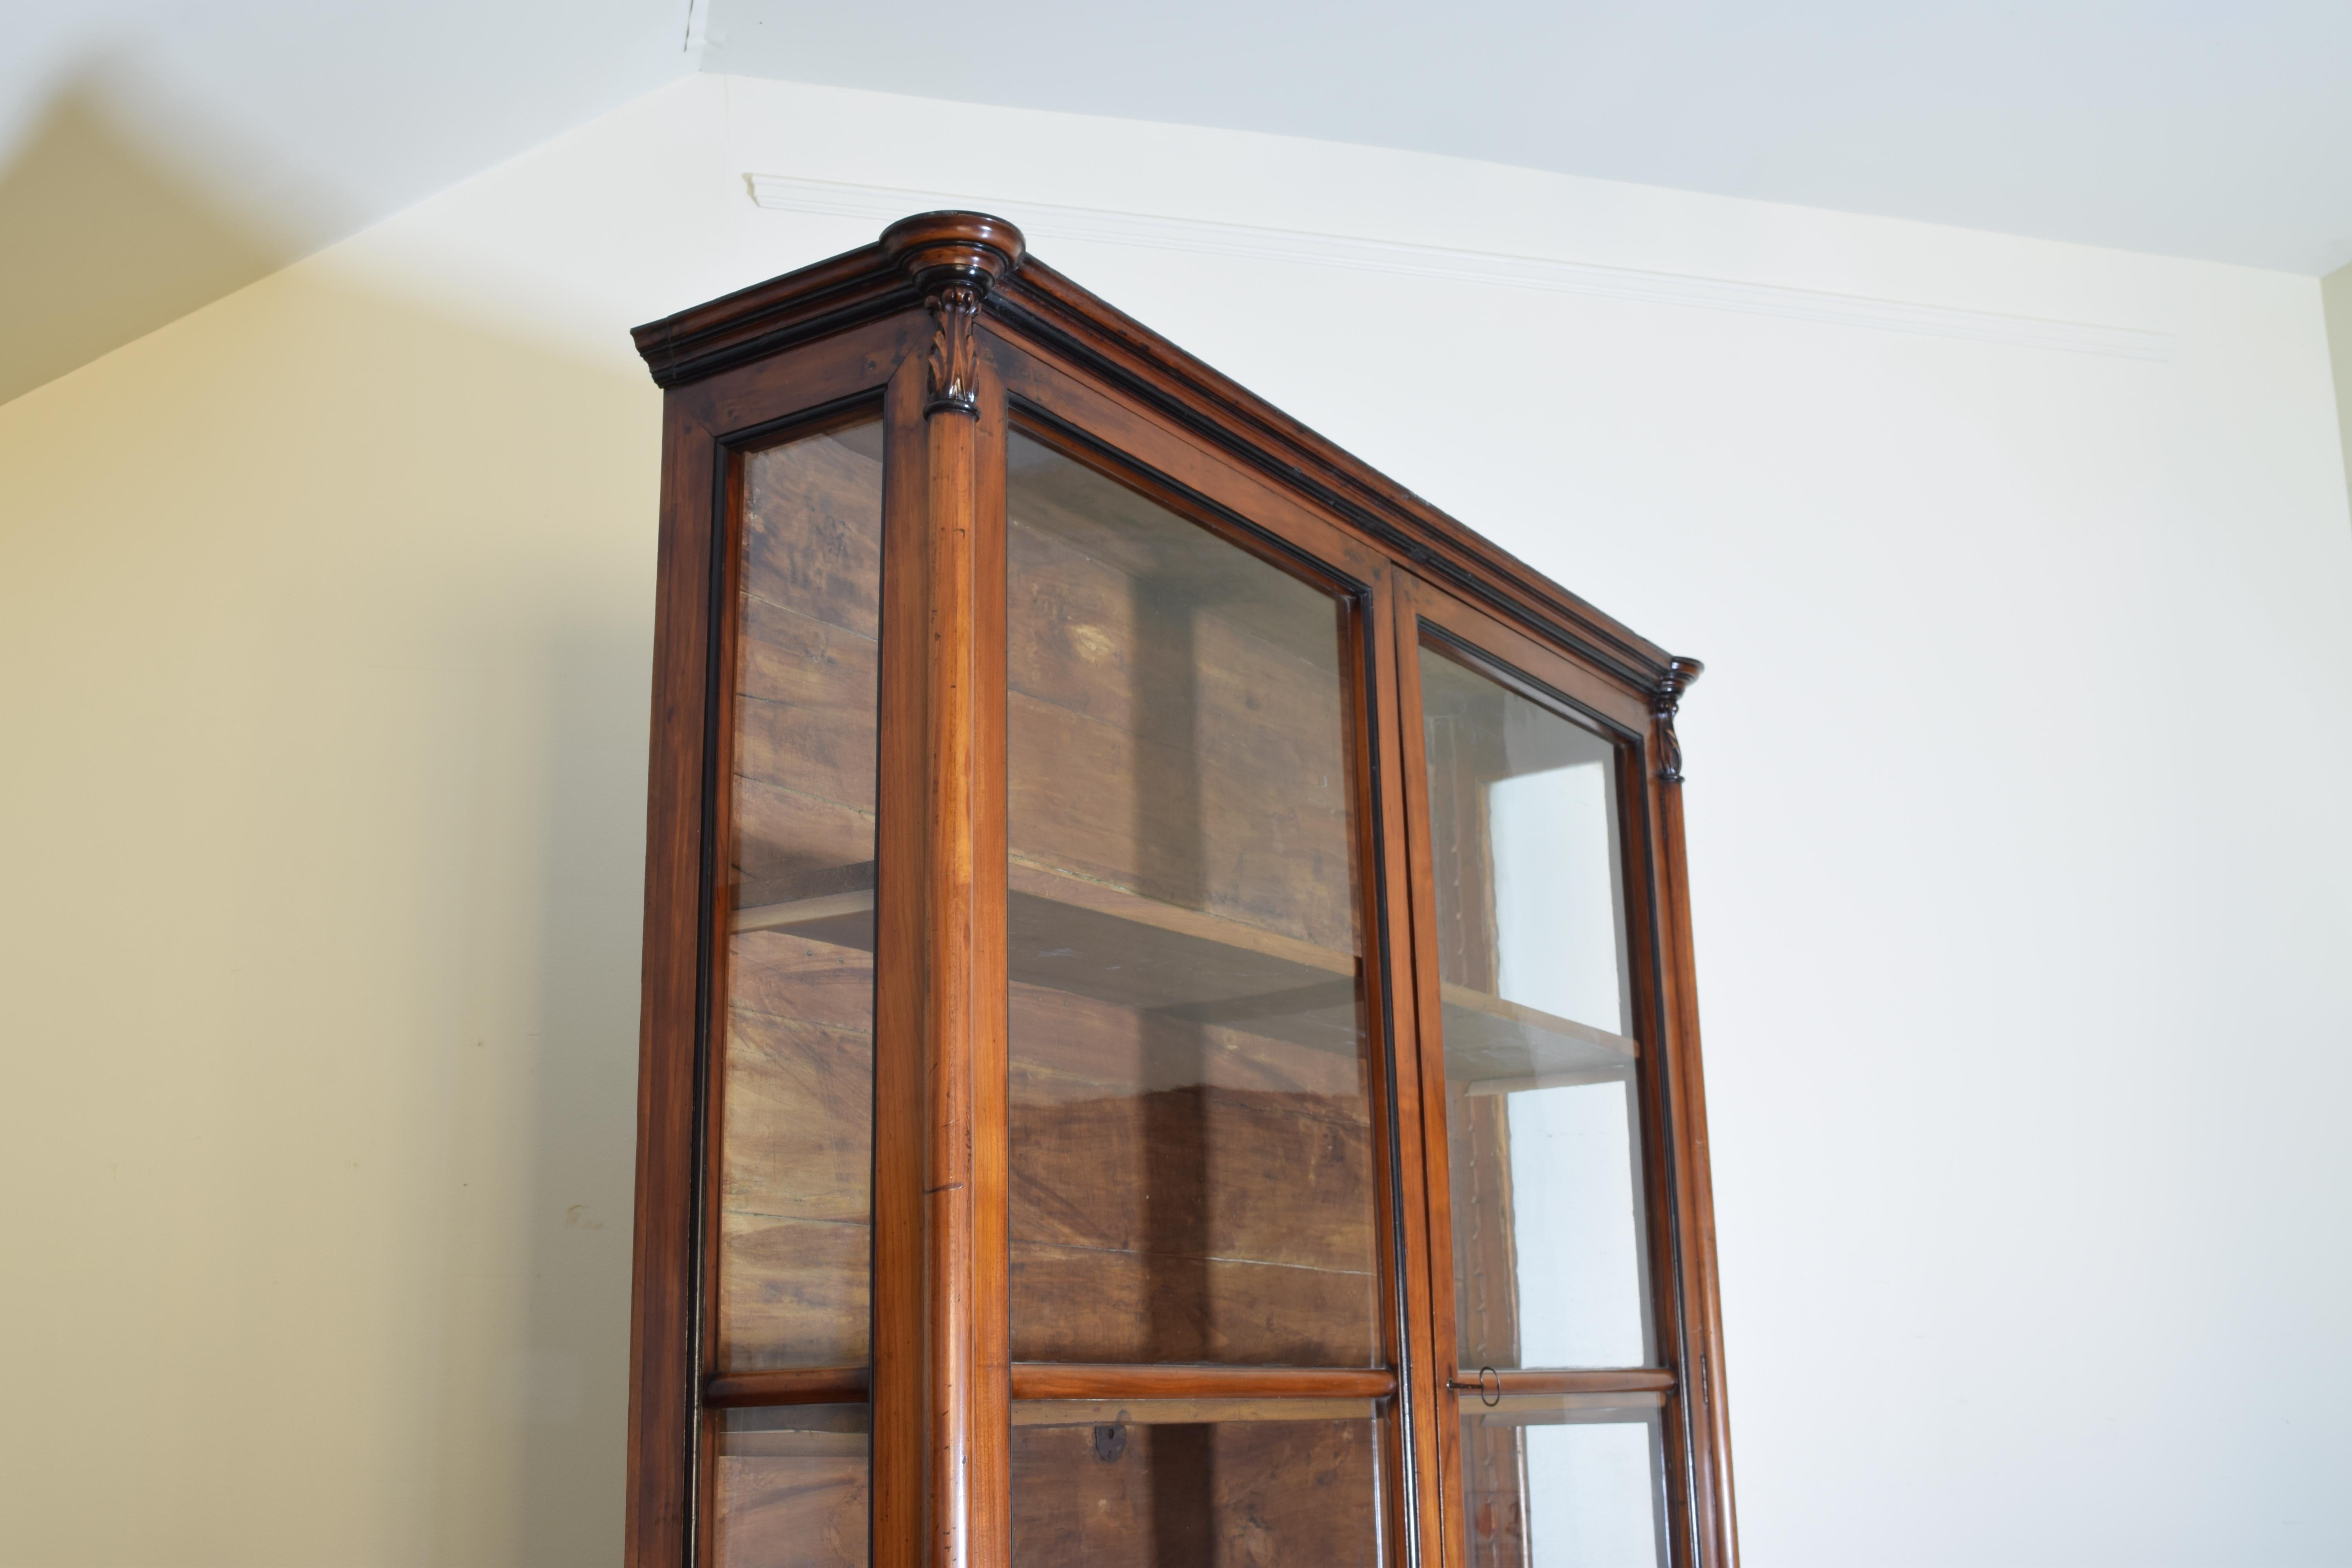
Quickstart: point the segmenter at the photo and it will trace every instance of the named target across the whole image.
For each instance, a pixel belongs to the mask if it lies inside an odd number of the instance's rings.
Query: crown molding
[[[2172,358],[2174,335],[2166,331],[1975,310],[1937,305],[1540,258],[1031,202],[981,200],[947,193],[754,174],[745,176],[752,200],[767,210],[887,222],[916,211],[974,206],[1007,215],[1028,237],[1376,272],[1451,281],[1618,299],[1973,341],[2009,346],[2160,362]]]

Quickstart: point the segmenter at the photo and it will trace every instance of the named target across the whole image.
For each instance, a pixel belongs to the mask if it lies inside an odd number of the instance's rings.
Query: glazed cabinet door
[[[1474,1568],[1660,1568],[1693,1561],[1697,1542],[1682,1526],[1691,1480],[1678,1328],[1666,1027],[1654,854],[1651,706],[1644,696],[1418,582],[1399,596],[1417,991],[1425,1046],[1423,1063],[1437,1352],[1449,1367],[1441,1417],[1449,1559]]]
[[[969,406],[940,401],[927,344],[900,325],[822,381],[786,355],[673,403],[671,440],[674,585],[662,679],[681,788],[656,804],[655,886],[697,914],[648,940],[647,1157],[641,1189],[635,1560],[681,1568],[831,1568],[922,1563],[1363,1565],[1417,1561],[1436,1506],[1428,1394],[1413,1399],[1412,1346],[1429,1342],[1421,1215],[1412,1015],[1390,993],[1410,958],[1386,900],[1404,875],[1389,566],[1324,518],[1002,343],[976,354]]]
[[[1373,562],[1318,563],[1267,531],[1039,416],[1011,435],[1006,468],[1007,893],[1013,1558],[1022,1563],[1372,1565],[1391,1560],[1399,1468],[1390,1137],[1369,729]]]

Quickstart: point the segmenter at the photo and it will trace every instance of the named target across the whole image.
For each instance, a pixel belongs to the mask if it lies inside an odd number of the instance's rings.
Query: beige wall
[[[5,401],[285,266],[307,247],[231,209],[190,171],[170,167],[162,153],[142,142],[96,84],[86,84],[53,100],[0,171],[0,401]]]
[[[9,1218],[0,1330],[11,1345],[0,1403],[0,1563],[28,1564],[585,1563],[613,1560],[619,1522],[639,866],[657,396],[641,376],[492,331],[305,265],[273,277],[0,411],[0,722],[7,895],[0,900],[0,1162]]]
[[[2307,1562],[2337,1551],[2330,1498],[2352,1461],[2352,1258],[2332,1244],[2351,1179],[2352,887],[2352,552],[2318,289],[2310,279],[1321,144],[708,79],[681,83],[0,407],[0,1568],[593,1564],[618,1557],[644,755],[658,400],[626,346],[627,326],[872,237],[877,222],[754,207],[747,174],[893,186],[906,205],[1038,201],[1552,258],[1662,279],[1654,296],[1498,286],[1292,259],[1052,239],[1050,260],[1710,671],[1683,716],[1743,1533],[1750,1568],[1876,1567],[1897,1538],[1924,1563]],[[2159,358],[2039,347],[1998,320],[2073,321],[2160,334]],[[1778,310],[1821,296],[1897,302],[1893,331]],[[1686,279],[1762,285],[1699,309]]]

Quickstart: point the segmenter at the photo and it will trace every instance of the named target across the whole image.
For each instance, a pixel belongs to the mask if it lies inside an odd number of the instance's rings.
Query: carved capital
[[[930,296],[927,301],[936,325],[929,363],[927,414],[950,410],[969,415],[977,414],[977,333],[978,291],[968,284],[952,282]]]
[[[1666,671],[1661,676],[1652,692],[1652,712],[1659,726],[1660,748],[1658,776],[1661,782],[1678,784],[1685,777],[1683,759],[1675,722],[1682,695],[1704,672],[1704,663],[1695,658],[1676,657],[1670,659]]]
[[[935,322],[926,411],[976,414],[977,314],[992,285],[1019,266],[1026,247],[1018,229],[1003,219],[974,213],[943,212],[914,216],[892,225],[881,237],[881,247],[922,293]]]

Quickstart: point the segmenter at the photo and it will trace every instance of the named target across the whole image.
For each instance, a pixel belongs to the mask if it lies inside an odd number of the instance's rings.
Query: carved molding
[[[920,289],[936,324],[929,365],[928,413],[977,414],[978,311],[990,289],[1020,266],[1026,247],[1020,231],[1006,221],[973,212],[940,212],[914,216],[889,226],[881,237],[881,248]]]
[[[926,414],[949,410],[977,415],[977,341],[976,320],[981,294],[968,282],[950,285],[929,297],[927,303],[936,323],[929,360]]]
[[[1677,657],[1671,658],[1666,671],[1660,679],[1652,694],[1652,712],[1659,726],[1660,750],[1658,774],[1660,782],[1679,784],[1685,778],[1683,757],[1675,724],[1681,696],[1704,672],[1704,663],[1695,658]]]

